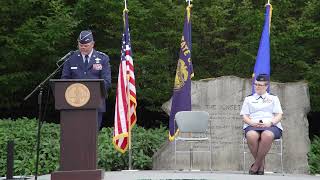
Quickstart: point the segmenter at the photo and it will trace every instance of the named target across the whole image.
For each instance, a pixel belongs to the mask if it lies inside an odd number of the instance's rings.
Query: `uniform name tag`
[[[71,69],[77,69],[77,67],[71,67]]]

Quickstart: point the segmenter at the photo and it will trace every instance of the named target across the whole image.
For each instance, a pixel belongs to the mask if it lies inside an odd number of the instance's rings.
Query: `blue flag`
[[[254,68],[254,72],[252,78],[252,93],[255,93],[254,87],[254,83],[256,78],[259,74],[267,74],[270,78],[270,32],[271,20],[272,8],[271,4],[267,4],[266,7],[265,19],[264,26],[260,42],[258,53],[256,58],[256,62]],[[269,93],[270,87],[269,89],[270,86],[269,85],[267,90]]]
[[[191,79],[193,76],[193,68],[191,58],[191,18],[191,6],[189,5],[186,9],[184,25],[183,34],[181,40],[181,46],[179,55],[179,59],[177,65],[175,80],[171,108],[169,126],[169,140],[172,141],[174,140],[177,130],[175,120],[175,114],[180,111],[191,111]]]

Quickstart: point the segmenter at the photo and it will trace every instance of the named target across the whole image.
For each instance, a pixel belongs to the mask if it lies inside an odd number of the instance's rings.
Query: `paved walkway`
[[[286,175],[278,174],[267,173],[263,176],[259,175],[253,175],[243,174],[243,172],[225,172],[217,171],[219,172],[193,171],[192,172],[186,171],[157,171],[151,170],[149,171],[115,171],[105,172],[104,180],[170,180],[187,180],[185,179],[192,180],[271,180],[320,180],[320,176],[316,176],[296,174],[284,174]],[[47,175],[38,177],[38,180],[50,180],[50,175]]]

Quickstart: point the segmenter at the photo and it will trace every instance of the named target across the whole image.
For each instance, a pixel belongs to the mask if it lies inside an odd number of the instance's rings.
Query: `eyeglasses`
[[[259,87],[266,86],[266,84],[262,84],[254,83],[254,85]]]

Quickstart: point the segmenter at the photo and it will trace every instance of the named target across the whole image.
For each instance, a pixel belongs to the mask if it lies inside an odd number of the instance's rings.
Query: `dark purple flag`
[[[191,79],[193,76],[193,70],[191,58],[191,6],[188,6],[186,9],[184,25],[183,34],[181,40],[181,45],[179,59],[177,65],[175,80],[171,107],[169,127],[169,140],[172,141],[174,140],[177,130],[175,120],[175,114],[180,111],[191,111]]]

